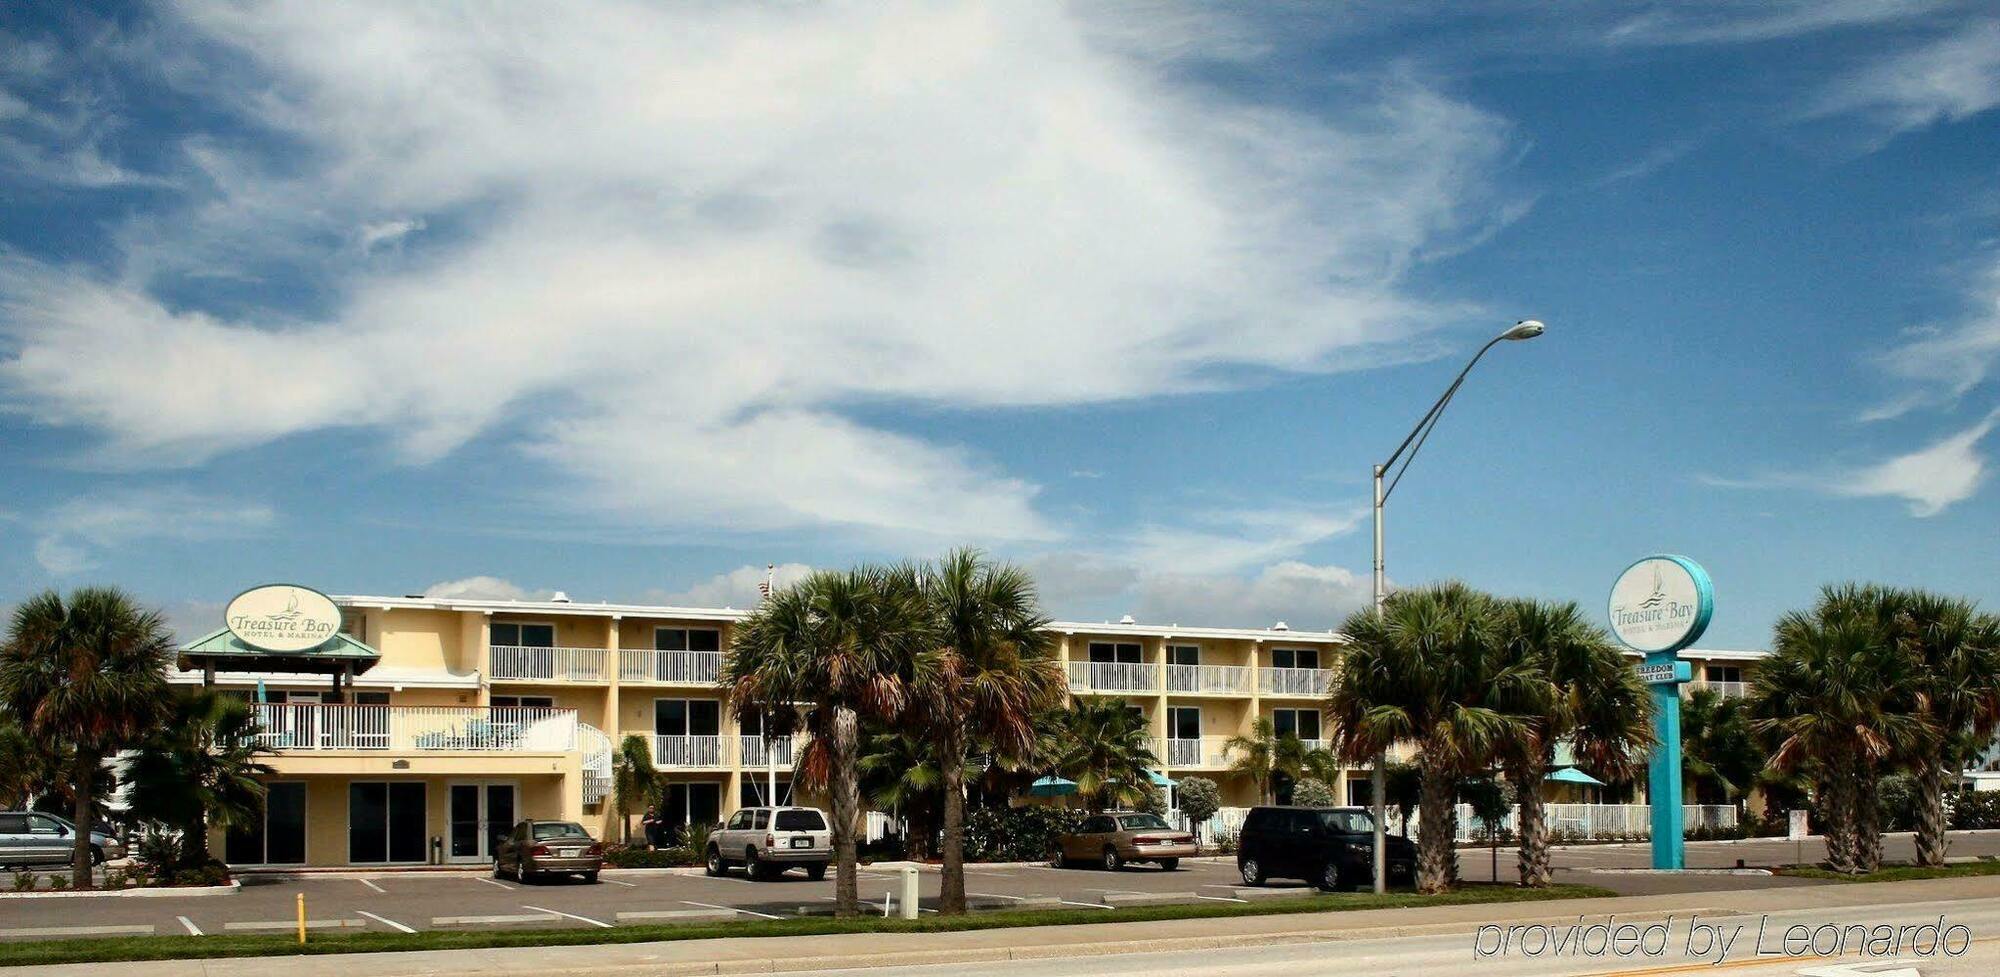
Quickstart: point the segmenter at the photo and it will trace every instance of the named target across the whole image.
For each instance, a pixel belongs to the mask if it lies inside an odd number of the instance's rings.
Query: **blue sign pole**
[[[1689,669],[1688,663],[1678,661],[1676,651],[1658,655],[1647,655],[1646,665],[1668,669],[1678,681],[1652,682],[1650,686],[1655,703],[1655,728],[1658,744],[1650,758],[1648,786],[1652,867],[1657,870],[1679,870],[1685,868],[1683,835],[1684,823],[1679,687]]]
[[[1613,634],[1622,642],[1645,654],[1640,676],[1652,687],[1657,743],[1649,759],[1648,788],[1652,865],[1655,870],[1682,870],[1685,866],[1679,686],[1691,679],[1691,665],[1679,660],[1678,652],[1696,642],[1705,629],[1713,611],[1713,587],[1705,570],[1692,560],[1676,555],[1657,555],[1629,566],[1613,588],[1609,606]]]

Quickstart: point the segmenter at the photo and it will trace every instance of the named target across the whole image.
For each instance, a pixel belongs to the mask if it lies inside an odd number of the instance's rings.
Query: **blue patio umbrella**
[[[1076,794],[1077,788],[1076,782],[1050,774],[1032,782],[1028,792],[1030,796],[1043,797],[1053,797]]]
[[[1169,778],[1159,771],[1148,771],[1149,779],[1153,785],[1163,787],[1173,787],[1177,786],[1177,781]]]
[[[255,703],[264,704],[267,700],[267,695],[264,680],[260,678],[257,682]]]
[[[1573,767],[1566,767],[1552,772],[1545,776],[1545,781],[1600,787],[1604,787],[1605,783]]]

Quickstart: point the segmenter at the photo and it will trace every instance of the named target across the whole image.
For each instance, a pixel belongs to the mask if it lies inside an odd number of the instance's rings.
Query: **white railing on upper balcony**
[[[1245,666],[1172,664],[1166,667],[1168,692],[1197,693],[1240,693],[1249,691],[1249,668]]]
[[[712,685],[720,679],[722,656],[720,652],[661,651],[647,649],[621,649],[619,657],[621,682],[658,682],[662,683]]]
[[[1211,768],[1227,767],[1229,760],[1222,745],[1227,742],[1227,737],[1213,736],[1204,736],[1197,738],[1166,738],[1159,756],[1169,767],[1180,768],[1200,767]]]
[[[606,649],[567,647],[542,647],[495,645],[489,651],[489,678],[497,680],[525,680],[563,682],[601,682],[605,680]]]
[[[1158,665],[1146,663],[1076,662],[1069,663],[1069,684],[1072,689],[1082,691],[1156,691],[1160,688]]]
[[[655,735],[654,740],[654,760],[657,767],[723,767],[723,738],[718,735]]]
[[[355,750],[410,752],[569,752],[578,749],[578,717],[575,709],[531,707],[468,707],[263,703],[255,705],[260,744],[281,752]]]
[[[1324,695],[1330,690],[1335,672],[1329,669],[1305,668],[1282,668],[1264,667],[1258,669],[1258,692],[1265,695],[1281,695],[1314,696]]]
[[[1682,697],[1691,696],[1695,691],[1705,689],[1713,692],[1721,698],[1743,698],[1748,695],[1749,683],[1739,681],[1704,681],[1693,683],[1685,683],[1680,686]]]
[[[777,736],[766,738],[746,735],[739,737],[739,765],[747,770],[775,766],[790,769],[794,762],[793,741],[790,736]]]

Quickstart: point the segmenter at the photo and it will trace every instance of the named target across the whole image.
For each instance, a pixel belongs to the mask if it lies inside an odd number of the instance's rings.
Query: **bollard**
[[[298,943],[303,946],[306,942],[307,920],[304,894],[301,892],[296,895],[297,927],[297,935]]]
[[[917,919],[920,914],[919,904],[920,894],[918,869],[913,865],[906,865],[902,867],[900,910],[901,917],[905,919]]]

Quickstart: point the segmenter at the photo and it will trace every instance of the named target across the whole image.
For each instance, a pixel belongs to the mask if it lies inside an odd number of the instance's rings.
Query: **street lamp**
[[[1373,467],[1373,605],[1377,616],[1382,613],[1386,596],[1383,539],[1383,510],[1388,497],[1396,487],[1470,371],[1491,348],[1502,341],[1528,340],[1542,335],[1546,327],[1538,320],[1524,319],[1486,343],[1476,354],[1387,460]],[[1371,809],[1373,820],[1373,862],[1374,892],[1386,892],[1386,803],[1385,750],[1377,753],[1371,774]],[[1400,459],[1404,462],[1384,488],[1384,476]]]

